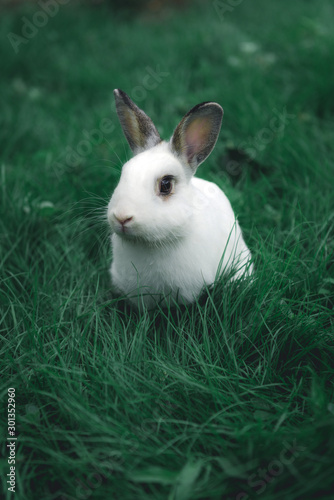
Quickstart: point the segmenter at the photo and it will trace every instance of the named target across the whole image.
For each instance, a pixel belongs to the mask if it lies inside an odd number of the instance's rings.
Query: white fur
[[[127,294],[133,303],[151,307],[162,297],[170,295],[182,303],[190,303],[199,296],[204,285],[210,285],[215,281],[220,262],[222,272],[225,268],[236,267],[236,275],[242,275],[245,271],[250,274],[252,267],[249,263],[251,255],[243,239],[241,231],[229,201],[223,192],[214,184],[192,176],[191,170],[172,153],[169,143],[162,142],[154,147],[138,154],[123,166],[121,177],[108,206],[108,220],[113,231],[112,237],[113,257],[111,272],[113,285],[123,294]],[[156,188],[158,180],[165,175],[174,175],[176,179],[175,193],[166,198],[159,196]],[[126,234],[122,233],[120,224],[115,217],[121,218],[134,217],[126,226]]]

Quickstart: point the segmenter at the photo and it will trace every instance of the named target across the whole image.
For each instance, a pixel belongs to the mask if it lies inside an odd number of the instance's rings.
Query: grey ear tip
[[[188,113],[184,116],[187,117],[191,115],[196,112],[200,112],[201,110],[208,109],[215,111],[216,115],[218,113],[222,118],[224,113],[224,112],[222,107],[216,102],[212,101],[207,101],[198,104],[188,111]]]
[[[222,107],[218,103],[214,102],[213,102],[209,104],[211,104],[211,108],[214,109],[220,120],[222,120],[224,115],[224,111]]]
[[[224,112],[224,111],[221,105],[216,102],[206,102],[208,103],[204,103],[207,105],[211,107],[211,108],[215,108],[217,112],[218,110],[223,116]]]

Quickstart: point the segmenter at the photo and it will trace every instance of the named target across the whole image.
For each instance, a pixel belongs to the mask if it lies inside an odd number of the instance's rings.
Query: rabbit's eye
[[[174,181],[175,183],[173,176],[165,176],[161,179],[159,189],[160,187],[160,194],[164,196],[170,195],[174,187]]]

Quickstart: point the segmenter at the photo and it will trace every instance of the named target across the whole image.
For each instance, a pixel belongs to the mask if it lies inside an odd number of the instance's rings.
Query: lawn
[[[2,433],[0,467],[4,500],[143,499],[305,500],[333,498],[334,479],[334,259],[334,103],[333,80],[334,57],[333,6],[332,1],[280,1],[205,2],[175,10],[147,10],[133,16],[107,6],[60,5],[57,13],[45,20],[37,4],[1,10],[0,39],[0,146],[0,304]],[[111,291],[109,269],[112,256],[104,210],[130,152],[116,117],[112,89],[121,88],[153,118],[163,138],[168,138],[183,115],[198,102],[213,100],[222,104],[225,114],[217,147],[196,175],[217,183],[230,199],[254,258],[255,280],[231,284],[223,277],[192,306],[140,313]],[[8,490],[9,456],[7,418],[8,388],[16,389],[15,495]],[[34,29],[33,19],[42,26]]]

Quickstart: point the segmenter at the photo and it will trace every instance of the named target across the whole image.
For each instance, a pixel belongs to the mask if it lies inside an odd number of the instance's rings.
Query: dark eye
[[[165,196],[170,195],[174,186],[174,180],[173,176],[165,176],[161,179],[159,187],[160,193],[160,194]]]

